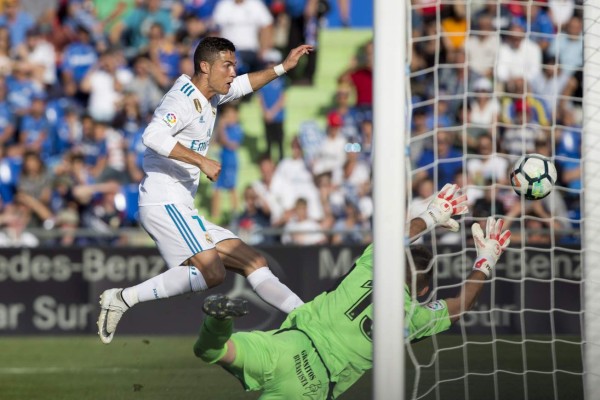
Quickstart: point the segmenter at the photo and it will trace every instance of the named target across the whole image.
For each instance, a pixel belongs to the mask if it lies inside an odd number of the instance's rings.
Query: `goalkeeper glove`
[[[477,223],[472,224],[472,233],[477,251],[477,258],[472,269],[483,272],[489,279],[492,270],[496,264],[500,256],[509,245],[511,233],[509,230],[502,232],[502,228],[505,222],[501,219],[496,220],[492,217],[488,217],[486,225],[486,232],[485,237],[480,225]]]
[[[417,216],[425,222],[428,230],[437,225],[439,225],[457,233],[460,227],[458,221],[451,219],[452,216],[464,214],[468,212],[467,197],[465,194],[459,195],[458,191],[460,190],[459,186],[455,184],[446,184],[438,193],[429,204],[426,211]]]

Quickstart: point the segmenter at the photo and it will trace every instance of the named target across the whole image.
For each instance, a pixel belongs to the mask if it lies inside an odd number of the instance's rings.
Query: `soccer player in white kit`
[[[245,276],[256,293],[268,303],[286,313],[303,304],[302,300],[277,278],[270,270],[264,257],[228,230],[205,220],[194,207],[194,200],[202,172],[213,182],[220,173],[220,163],[206,157],[216,117],[218,105],[237,99],[258,89],[295,67],[301,57],[314,50],[312,46],[302,45],[292,50],[284,61],[273,68],[236,76],[235,46],[228,39],[208,36],[198,44],[194,54],[194,76],[182,75],[162,99],[143,135],[143,141],[147,148],[144,155],[143,167],[145,175],[139,187],[140,222],[155,242],[169,269],[161,274],[132,287],[105,290],[100,297],[101,311],[98,319],[99,337],[107,344],[112,341],[117,325],[124,312],[139,302],[161,299],[192,292],[199,292],[218,285],[225,279],[225,268]]]

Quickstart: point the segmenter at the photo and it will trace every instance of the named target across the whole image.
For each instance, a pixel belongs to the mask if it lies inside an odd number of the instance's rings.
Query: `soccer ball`
[[[515,164],[510,175],[510,180],[513,188],[518,195],[522,195],[529,200],[537,200],[542,199],[550,194],[557,179],[557,172],[553,163],[546,157],[539,154],[529,154],[521,156]]]

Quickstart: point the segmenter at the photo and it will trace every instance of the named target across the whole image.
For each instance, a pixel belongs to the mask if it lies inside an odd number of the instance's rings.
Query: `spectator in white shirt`
[[[340,176],[346,159],[346,149],[347,139],[342,135],[341,130],[343,126],[343,119],[338,112],[334,111],[328,115],[328,121],[327,134],[320,146],[320,148],[313,162],[312,171],[314,175],[319,175],[326,172],[331,172],[334,178]]]
[[[291,219],[286,224],[284,228],[284,233],[282,237],[282,244],[312,245],[323,244],[327,243],[327,236],[322,232],[322,228],[318,221],[310,218],[308,214],[307,200],[303,198],[299,198],[296,202]]]
[[[24,60],[31,66],[34,80],[40,87],[51,86],[55,84],[57,80],[56,67],[56,53],[53,45],[45,39],[37,28],[33,28],[27,32],[26,41],[18,47],[17,52],[21,57]]]
[[[19,203],[14,203],[6,206],[3,213],[0,216],[0,226],[2,226],[2,230],[0,230],[0,247],[24,247],[28,248],[37,247],[39,244],[39,239],[31,233],[25,230],[31,218],[31,210],[24,205]]]
[[[117,110],[117,105],[122,96],[123,86],[130,81],[131,74],[124,70],[118,69],[118,61],[115,55],[109,52],[107,52],[101,55],[98,63],[88,71],[81,84],[82,91],[89,93],[88,112],[94,120],[105,122],[112,122]]]
[[[474,82],[473,88],[475,95],[470,104],[470,111],[468,115],[468,122],[476,127],[479,127],[487,130],[496,122],[500,108],[497,98],[493,98],[493,90],[492,83],[486,78],[481,78]]]
[[[467,144],[469,148],[477,148],[479,136],[496,130],[496,123],[501,110],[499,100],[494,95],[492,82],[487,78],[481,77],[474,82],[472,88],[473,94],[472,94],[468,105],[467,120],[468,124],[467,131]]]
[[[550,14],[555,26],[560,27],[569,21],[574,13],[575,7],[574,0],[549,0],[548,5],[550,10]]]
[[[549,49],[549,54],[558,58],[558,61],[564,69],[567,69],[573,71],[583,66],[583,22],[579,17],[575,16],[569,20],[564,29],[564,31],[558,34],[553,44]]]
[[[273,46],[272,40],[273,18],[265,4],[259,0],[221,0],[217,5],[213,14],[213,20],[219,29],[221,36],[229,40],[235,44],[238,63],[238,74],[254,71],[262,68],[262,55]]]
[[[273,226],[281,226],[287,222],[291,215],[291,210],[295,207],[296,201],[300,198],[306,198],[308,207],[308,214],[310,218],[320,222],[323,218],[323,210],[320,199],[318,190],[315,184],[313,175],[307,167],[303,158],[302,148],[298,139],[294,138],[292,141],[292,157],[286,157],[279,163],[275,171],[271,187],[271,192],[282,207],[284,211],[280,219],[273,221]]]
[[[252,188],[256,196],[256,207],[262,211],[266,215],[270,216],[271,223],[277,221],[282,217],[284,210],[282,205],[278,201],[276,194],[274,193],[272,184],[276,166],[275,164],[269,155],[263,155],[258,162],[260,174],[260,178],[252,183]]]
[[[480,135],[478,141],[478,145],[477,149],[478,157],[471,156],[467,163],[467,175],[470,181],[476,186],[484,186],[486,182],[490,182],[505,185],[509,184],[507,173],[509,164],[508,160],[497,153],[494,148],[494,140],[491,134]],[[469,199],[473,201],[484,196],[484,191],[480,188],[469,188],[467,194]]]
[[[573,71],[566,69],[560,68],[556,61],[556,57],[550,56],[545,58],[542,70],[534,77],[529,82],[529,88],[533,94],[544,102],[545,107],[551,116],[555,114],[555,108],[559,108],[561,100],[559,96],[564,95],[570,80],[573,79]]]
[[[465,43],[465,49],[469,68],[473,72],[482,77],[492,78],[494,65],[498,54],[498,36],[493,26],[493,20],[491,15],[483,13],[477,22],[478,24],[476,31],[470,34]]]
[[[518,78],[523,78],[530,80],[540,72],[542,63],[542,53],[538,44],[531,40],[525,37],[525,30],[523,26],[518,23],[513,23],[504,42],[500,47],[498,55],[497,72],[497,77],[501,82],[505,82],[511,79]]]

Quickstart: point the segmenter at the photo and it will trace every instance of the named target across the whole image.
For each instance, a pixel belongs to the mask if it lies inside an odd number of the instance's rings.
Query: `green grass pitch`
[[[154,337],[124,336],[116,337],[112,345],[104,345],[94,336],[71,336],[67,337],[4,337],[0,342],[0,400],[54,400],[185,399],[241,400],[259,398],[259,393],[245,393],[238,381],[218,366],[207,366],[192,354],[193,336]],[[555,383],[560,399],[583,399],[581,371],[581,345],[555,343],[555,358],[553,362],[550,344],[528,344],[524,356],[521,345],[497,343],[495,365],[492,346],[480,342],[489,341],[491,337],[469,337],[471,343],[465,347],[460,336],[442,334],[437,337],[437,346],[449,349],[441,352],[439,368],[432,367],[420,370],[420,395],[425,394],[427,388],[442,380],[457,379],[437,386],[440,399],[466,399],[482,399],[495,399],[494,377],[490,373],[497,369],[512,372],[496,374],[496,385],[500,399],[523,399],[525,383],[529,400],[553,399]],[[371,373],[364,376],[342,399],[364,400],[371,398]],[[413,346],[415,354],[422,364],[431,358],[434,343],[430,338]],[[555,364],[558,370],[572,371],[577,374],[558,373],[552,374],[528,373],[524,381],[522,374],[524,359],[530,370],[552,371]],[[412,368],[407,368],[407,388],[411,391],[415,372]],[[435,389],[423,399],[437,399]],[[520,337],[500,337],[516,342]],[[463,377],[466,369],[471,373],[466,381]],[[575,341],[579,339],[570,337],[565,340]]]

